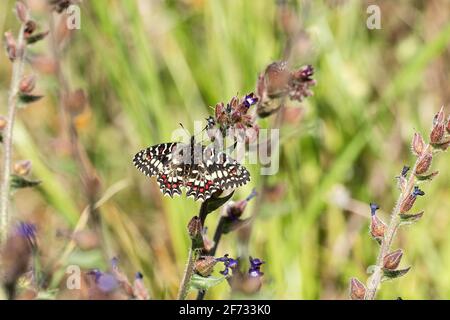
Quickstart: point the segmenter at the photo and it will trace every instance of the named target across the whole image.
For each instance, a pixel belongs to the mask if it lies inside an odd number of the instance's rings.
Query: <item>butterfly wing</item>
[[[204,162],[199,162],[198,164],[194,163],[190,168],[189,172],[186,178],[185,189],[186,187],[186,197],[193,197],[195,201],[199,200],[204,201],[211,197],[212,194],[219,190],[213,180],[210,174],[206,168]]]
[[[207,169],[211,176],[215,184],[219,189],[224,190],[233,189],[243,185],[250,181],[250,174],[246,168],[233,159],[223,152],[219,152],[216,157],[214,156],[215,161],[207,161]]]
[[[133,162],[136,168],[148,176],[156,176],[161,173],[173,157],[173,153],[178,143],[164,143],[149,147],[138,152],[133,158]]]

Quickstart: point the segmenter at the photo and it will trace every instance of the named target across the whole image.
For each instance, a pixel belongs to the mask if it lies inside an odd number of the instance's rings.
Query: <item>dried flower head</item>
[[[314,95],[310,88],[316,84],[316,81],[312,77],[314,73],[314,69],[311,65],[307,65],[297,70],[292,72],[289,83],[289,96],[291,100],[296,100],[300,102],[305,98]]]
[[[215,111],[215,117],[214,122],[220,129],[223,135],[228,129],[242,129],[251,128],[256,124],[254,123],[255,119],[248,112],[250,107],[254,105],[258,102],[258,99],[254,93],[249,93],[241,99],[237,97],[233,97],[225,107],[224,103],[220,103],[216,104]],[[208,125],[212,124],[212,121],[208,121]]]

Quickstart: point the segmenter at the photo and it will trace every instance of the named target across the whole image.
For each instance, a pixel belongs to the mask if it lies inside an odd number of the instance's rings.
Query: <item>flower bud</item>
[[[10,61],[14,61],[17,57],[17,47],[16,42],[11,32],[10,31],[6,31],[4,35],[5,39],[5,44],[7,53],[10,60]]]
[[[13,169],[14,173],[20,176],[25,176],[29,174],[31,170],[32,166],[32,164],[30,160],[21,160],[23,161],[19,161],[14,164]]]
[[[199,238],[197,237],[202,237],[202,224],[200,219],[198,216],[194,216],[190,221],[188,224],[188,231],[191,238],[192,239]]]
[[[24,33],[24,37],[27,39],[28,38],[36,31],[37,27],[37,26],[36,22],[32,20],[28,20],[25,25]]]
[[[416,200],[417,196],[422,196],[426,194],[416,186],[415,186],[413,191],[402,200],[400,207],[400,213],[402,214],[408,212],[413,206]]]
[[[412,152],[417,156],[420,156],[422,153],[424,149],[425,145],[424,141],[421,135],[419,135],[421,134],[416,132],[413,137],[411,145]]]
[[[350,298],[353,300],[363,300],[365,296],[366,290],[366,288],[363,283],[361,283],[358,279],[354,278],[352,278],[350,282]]]
[[[290,75],[287,69],[287,64],[284,60],[279,62],[275,62],[271,64],[266,68],[265,73],[264,80],[264,85],[268,96],[272,98],[277,97],[286,92],[289,79]]]
[[[373,238],[377,240],[381,240],[384,236],[385,230],[386,230],[386,226],[384,222],[376,216],[376,212],[379,208],[378,204],[372,203],[370,204],[371,214],[371,219],[370,232]]]
[[[29,15],[27,6],[22,2],[21,1],[17,1],[15,11],[16,9],[16,14],[20,22],[25,23],[28,19],[28,15]]]
[[[375,215],[373,215],[371,219],[371,223],[370,230],[371,235],[376,239],[382,239],[386,230],[386,226],[384,222]]]
[[[445,127],[444,123],[437,124],[439,125],[434,126],[430,135],[430,140],[431,144],[440,144],[445,135]]]
[[[19,90],[23,93],[29,93],[34,90],[36,82],[36,77],[33,75],[30,75],[23,77],[19,84]]]
[[[430,143],[433,144],[437,144],[441,143],[445,135],[445,117],[443,107],[441,107],[440,111],[435,115],[433,123],[433,127],[430,136]]]
[[[433,158],[431,152],[429,152],[423,155],[422,155],[418,162],[415,173],[419,175],[425,174],[429,169],[431,165],[432,159]]]
[[[133,293],[134,297],[138,300],[149,300],[149,294],[147,289],[144,284],[143,280],[143,276],[140,272],[136,272],[135,279],[133,285]]]
[[[218,262],[215,257],[211,256],[204,256],[195,262],[195,271],[202,276],[205,277],[209,276],[212,272],[214,267],[217,263]]]
[[[383,260],[383,267],[386,269],[393,270],[397,269],[400,263],[403,253],[401,249],[399,249],[386,255]]]
[[[3,131],[6,127],[7,123],[7,119],[3,116],[0,116],[0,131]]]

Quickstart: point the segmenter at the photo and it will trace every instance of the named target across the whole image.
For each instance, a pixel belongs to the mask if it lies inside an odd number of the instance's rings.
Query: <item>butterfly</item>
[[[217,151],[211,146],[205,146],[196,142],[193,136],[190,143],[184,143],[174,142],[158,144],[139,151],[133,158],[133,162],[136,168],[148,176],[155,176],[161,192],[166,196],[181,195],[184,188],[187,197],[193,197],[195,201],[204,201],[208,199],[217,191],[233,189],[243,185],[250,181],[250,174],[246,168],[223,152]]]

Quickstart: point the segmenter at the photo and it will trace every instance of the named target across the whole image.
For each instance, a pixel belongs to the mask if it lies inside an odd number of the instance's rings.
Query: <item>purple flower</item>
[[[135,279],[140,280],[142,280],[144,277],[142,273],[140,272],[136,272],[135,277]]]
[[[245,107],[249,108],[251,106],[257,103],[258,101],[258,99],[253,92],[245,96],[243,103]]]
[[[378,205],[374,203],[370,203],[371,214],[373,217],[376,213],[376,212],[379,208],[379,206]]]
[[[101,272],[99,269],[93,269],[88,273],[94,276],[94,279],[97,286],[100,290],[106,293],[115,290],[119,285],[119,284],[117,280],[112,274],[106,273]]]
[[[232,270],[236,268],[238,264],[238,261],[235,259],[231,258],[230,259],[228,254],[226,254],[222,257],[218,258],[216,258],[216,261],[225,263],[224,264],[225,268],[223,271],[220,271],[221,274],[225,276],[226,276],[229,274],[229,270],[232,269]]]
[[[264,273],[260,271],[261,265],[265,263],[265,262],[257,258],[252,258],[251,256],[249,257],[250,263],[250,267],[248,273],[251,277],[259,277],[263,275]]]
[[[401,175],[402,177],[406,177],[407,174],[410,169],[410,167],[408,166],[404,166],[402,170]]]
[[[417,186],[415,186],[413,192],[411,193],[415,196],[422,196],[426,194]]]
[[[34,239],[36,236],[36,226],[33,224],[26,223],[22,222],[20,222],[16,229],[16,231],[17,235],[18,235],[25,238]]]

